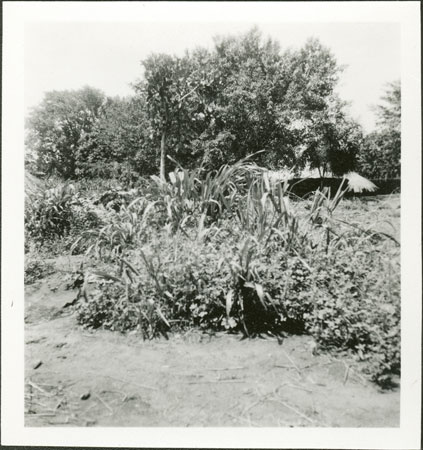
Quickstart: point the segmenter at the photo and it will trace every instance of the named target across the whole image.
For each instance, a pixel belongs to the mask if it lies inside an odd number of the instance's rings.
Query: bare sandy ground
[[[90,332],[78,327],[71,310],[62,306],[76,297],[75,291],[66,291],[61,276],[57,274],[26,288],[25,347],[25,426],[159,426],[163,427],[254,426],[291,427],[295,426],[330,427],[399,427],[400,390],[382,392],[373,384],[365,380],[356,367],[350,367],[351,360],[327,355],[312,355],[312,338],[305,336],[294,336],[286,338],[281,345],[274,339],[240,340],[239,336],[220,334],[213,336],[196,332],[173,336],[169,341],[164,340],[144,341],[136,334],[125,335],[104,331]]]

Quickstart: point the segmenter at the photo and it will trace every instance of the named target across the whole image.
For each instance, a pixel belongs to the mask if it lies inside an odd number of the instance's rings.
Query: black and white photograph
[[[421,330],[421,171],[420,11],[418,2],[209,2],[58,2],[3,2],[2,271],[2,427],[6,445],[114,445],[335,448],[420,448]]]

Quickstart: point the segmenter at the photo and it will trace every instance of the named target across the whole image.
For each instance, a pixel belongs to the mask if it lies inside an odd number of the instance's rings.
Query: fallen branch
[[[31,398],[31,405],[34,404],[38,405],[48,410],[55,411],[47,405],[43,403],[38,401]]]
[[[195,381],[181,382],[184,384],[200,384],[219,383],[246,383],[246,381],[244,380],[221,380],[217,379],[219,380],[203,380]]]
[[[35,383],[30,380],[28,380],[27,384],[39,391],[43,393],[43,394],[47,396],[52,397],[55,395],[48,392],[39,386]]]
[[[258,427],[259,425],[256,423],[251,421],[251,419],[245,419],[244,417],[238,416],[238,417],[233,415],[229,413],[226,413],[228,416],[234,419],[243,421],[249,425]]]
[[[95,394],[94,394],[95,397],[100,400],[100,401],[113,415],[113,410],[99,395]]]
[[[306,420],[311,423],[315,423],[315,421],[311,419],[300,411],[283,401],[275,399],[272,399],[270,400],[281,404],[288,409],[289,409],[298,415]]]
[[[275,364],[273,367],[277,368],[292,369],[296,369],[296,368],[292,366],[284,365]]]
[[[282,349],[282,351],[286,357],[298,373],[301,375],[301,371],[290,356],[284,351]]]
[[[65,421],[54,421],[56,422],[49,421],[47,422],[51,425],[67,425],[71,423],[68,417]],[[78,424],[78,421],[76,419],[72,419],[73,421],[73,423]]]
[[[348,379],[349,374],[350,370],[350,366],[348,366],[344,361],[345,368],[346,368],[344,376],[343,385],[345,385]]]
[[[306,391],[307,392],[312,393],[313,391],[309,389],[302,386],[297,385],[289,383],[284,383],[284,385],[279,387],[287,386],[302,390]]]
[[[259,400],[254,402],[248,406],[243,409],[242,414],[242,415],[246,414],[249,410],[256,406],[260,404],[264,399],[263,400]]]
[[[299,367],[299,370],[303,371],[302,370],[317,366],[322,367],[336,363],[338,361],[331,361],[327,362],[323,362],[321,363],[317,362],[309,364]],[[297,369],[295,366],[291,365],[291,366],[280,364],[275,364],[272,366],[276,368],[293,369]]]
[[[267,400],[271,394],[266,394],[268,395],[264,395],[263,398],[261,398],[243,409],[242,414],[243,415],[249,411],[249,410],[263,402]]]

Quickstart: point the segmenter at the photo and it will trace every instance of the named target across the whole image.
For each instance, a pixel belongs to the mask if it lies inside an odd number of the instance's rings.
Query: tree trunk
[[[166,150],[166,130],[165,127],[162,131],[161,141],[160,154],[160,180],[165,181],[166,172],[165,170]]]

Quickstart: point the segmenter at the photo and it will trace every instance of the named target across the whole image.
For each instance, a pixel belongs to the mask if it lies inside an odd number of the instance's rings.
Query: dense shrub
[[[226,274],[219,267],[219,259],[217,249],[205,243],[193,242],[181,236],[171,239],[168,235],[164,235],[159,239],[140,252],[134,251],[131,255],[131,274],[129,278],[122,279],[122,286],[127,282],[130,291],[135,293],[132,298],[138,297],[132,304],[127,303],[125,308],[134,310],[134,304],[138,308],[148,308],[152,305],[159,307],[163,314],[172,324],[173,328],[183,328],[195,326],[206,328],[222,328],[226,326],[225,303],[225,294],[228,290],[230,282],[229,269]],[[111,315],[104,315],[103,307],[97,307],[97,302],[94,298],[94,306],[91,306],[91,300],[80,308],[79,321],[89,326],[93,326],[91,315],[95,315],[94,322],[109,327],[108,321]],[[104,291],[105,309],[109,311],[111,304],[107,303],[109,285],[101,283],[98,287],[99,291]],[[126,322],[126,329],[132,329],[140,325],[137,318],[134,322]],[[153,316],[149,319],[154,323],[163,321],[160,315],[156,315],[156,321]],[[136,313],[136,317],[145,317]],[[126,290],[122,288],[121,296]]]
[[[363,175],[369,178],[378,179],[400,178],[401,174],[401,134],[400,130],[380,130],[367,135],[357,159],[357,168]]]
[[[367,135],[364,141],[364,143],[357,156],[357,168],[365,177],[376,179],[400,178],[401,174],[401,82],[398,80],[388,85],[385,94],[381,99],[383,103],[376,106],[376,112],[378,119],[377,130]]]
[[[392,374],[400,374],[400,268],[395,262],[398,258],[397,252],[388,251],[392,259],[380,258],[380,248],[363,245],[359,252],[357,248],[348,248],[328,257],[324,257],[312,276],[313,282],[312,296],[313,308],[304,317],[307,331],[311,333],[324,349],[331,348],[350,350],[356,354],[359,360],[366,362],[366,369],[379,384],[387,386],[391,383]]]
[[[76,193],[73,185],[60,185],[55,188],[48,189],[36,195],[31,196],[26,199],[25,210],[25,229],[27,238],[31,239],[40,244],[69,234],[73,217],[72,207],[76,199]]]
[[[101,282],[95,291],[91,293],[89,302],[79,302],[77,309],[77,318],[78,322],[90,328],[95,329],[101,327],[112,330],[121,331],[126,331],[135,328],[138,322],[138,317],[137,312],[133,305],[124,301],[124,292],[121,286],[108,282]]]
[[[85,248],[87,253],[94,253],[96,256],[105,258],[109,260],[116,260],[116,257],[131,249],[135,248],[138,243],[140,245],[147,240],[151,233],[149,226],[153,226],[156,220],[153,216],[155,209],[155,203],[141,197],[133,201],[127,206],[125,206],[127,198],[119,196],[105,203],[107,207],[102,206],[101,222],[99,226],[89,229],[85,228],[76,239],[76,236],[70,250],[73,252],[77,249]]]
[[[27,196],[25,203],[25,217],[26,251],[31,245],[54,253],[69,250],[77,237],[87,230],[100,227],[106,219],[107,211],[96,206],[92,198],[82,195],[74,185],[59,184],[58,186],[49,188]],[[52,183],[47,181],[47,185]]]

